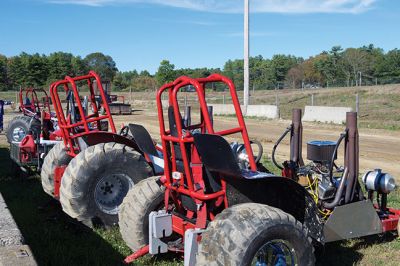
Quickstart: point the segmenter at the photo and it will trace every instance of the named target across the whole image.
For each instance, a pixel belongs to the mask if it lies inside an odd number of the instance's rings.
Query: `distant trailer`
[[[109,105],[110,111],[112,115],[128,115],[132,114],[131,104],[130,106],[130,104],[114,102],[115,103],[109,103]]]

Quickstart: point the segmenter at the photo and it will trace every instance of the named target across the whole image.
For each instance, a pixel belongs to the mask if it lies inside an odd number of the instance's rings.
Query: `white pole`
[[[249,98],[249,0],[244,0],[244,108],[243,112],[245,116],[246,115]]]

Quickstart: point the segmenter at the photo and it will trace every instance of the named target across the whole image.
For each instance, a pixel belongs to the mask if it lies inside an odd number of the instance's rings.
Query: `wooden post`
[[[314,94],[311,94],[311,105],[314,106]]]

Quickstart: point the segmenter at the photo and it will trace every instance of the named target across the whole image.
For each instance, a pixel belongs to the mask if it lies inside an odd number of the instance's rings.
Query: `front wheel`
[[[119,211],[119,227],[122,238],[130,249],[135,252],[149,243],[149,214],[153,211],[162,210],[164,197],[164,187],[158,183],[159,177],[155,175],[154,177],[150,177],[140,182],[129,191],[123,202]]]
[[[78,154],[68,165],[62,178],[60,190],[60,202],[65,213],[91,227],[95,225],[112,226],[118,223],[118,212],[119,206],[130,189],[140,181],[146,178],[152,174],[152,169],[141,154],[126,145],[115,143],[102,143],[90,147]]]
[[[315,265],[315,259],[313,247],[308,232],[305,227],[292,216],[279,209],[265,205],[253,203],[248,203],[236,205],[224,210],[208,226],[202,237],[199,247],[199,251],[197,255],[197,265],[258,265],[262,266],[271,265]]]

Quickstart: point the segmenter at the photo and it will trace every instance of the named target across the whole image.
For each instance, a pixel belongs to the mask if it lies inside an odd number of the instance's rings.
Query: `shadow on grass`
[[[107,230],[99,228],[92,230],[66,215],[62,210],[60,203],[43,192],[39,176],[21,178],[13,169],[8,148],[0,147],[0,191],[26,242],[30,247],[39,265],[122,265],[123,259],[132,252],[124,243],[117,227]],[[179,265],[179,260],[177,256],[147,256],[138,260],[137,265]]]
[[[396,235],[389,233],[381,235],[374,235],[361,238],[342,241],[337,242],[327,243],[324,250],[318,257],[317,261],[317,265],[356,265],[363,259],[363,254],[358,250],[360,250],[379,244],[392,241],[396,239]]]
[[[30,246],[39,265],[117,265],[123,261],[124,256],[117,251],[99,235],[95,232],[77,222],[62,212],[60,204],[45,194],[42,190],[39,177],[33,177],[25,179],[16,179],[12,177],[16,174],[11,171],[8,149],[0,147],[0,190],[16,222],[24,237],[26,243]]]

